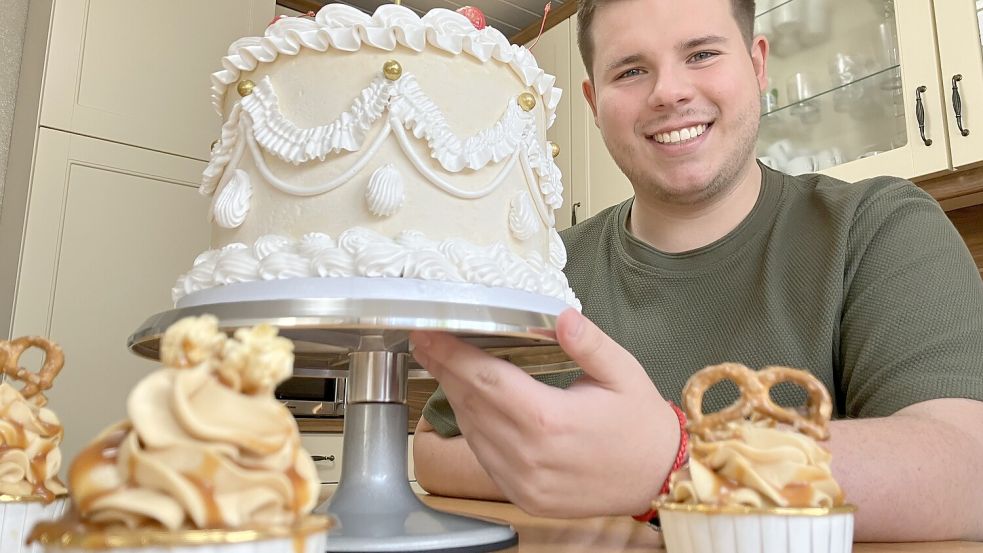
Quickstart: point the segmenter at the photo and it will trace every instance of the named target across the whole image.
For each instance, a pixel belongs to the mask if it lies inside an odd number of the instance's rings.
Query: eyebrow
[[[641,54],[636,53],[618,59],[610,63],[605,66],[605,71],[611,71],[621,67],[629,65],[634,64],[642,60]]]
[[[725,43],[727,42],[727,38],[719,35],[706,35],[704,36],[689,39],[676,44],[676,50],[683,51],[689,50],[709,45]]]
[[[718,35],[707,35],[698,37],[679,42],[674,48],[678,51],[686,51],[710,45],[726,43],[728,38]],[[604,69],[607,72],[617,69],[621,67],[637,63],[643,59],[642,55],[638,53],[634,53],[618,59],[606,65]]]

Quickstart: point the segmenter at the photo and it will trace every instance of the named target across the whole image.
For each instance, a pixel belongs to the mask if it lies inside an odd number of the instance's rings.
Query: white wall
[[[0,6],[0,67],[0,203],[2,203],[16,96],[28,10],[29,0],[4,0]]]

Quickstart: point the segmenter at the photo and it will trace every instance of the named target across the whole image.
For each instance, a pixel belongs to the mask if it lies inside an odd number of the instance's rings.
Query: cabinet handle
[[[958,127],[962,136],[966,136],[970,134],[969,129],[963,127],[962,116],[962,105],[960,93],[958,88],[958,84],[963,78],[961,74],[957,74],[952,77],[952,104]]]
[[[575,202],[577,203],[572,204],[571,217],[571,226],[573,226],[577,224],[577,208],[581,206],[581,202]]]
[[[312,460],[315,462],[320,462],[327,461],[334,462],[335,460],[335,456],[333,455],[324,456],[318,455],[311,455]]]
[[[923,85],[916,88],[916,116],[921,137],[925,146],[931,146],[933,142],[931,138],[926,138],[925,133],[925,111],[921,95],[928,89]]]

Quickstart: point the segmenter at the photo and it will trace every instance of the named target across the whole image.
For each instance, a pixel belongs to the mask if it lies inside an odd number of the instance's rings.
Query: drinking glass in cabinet
[[[758,0],[755,31],[768,37],[771,50],[769,65],[769,85],[761,100],[762,116],[758,154],[764,163],[793,174],[815,171],[904,146],[907,140],[897,33],[893,0]]]

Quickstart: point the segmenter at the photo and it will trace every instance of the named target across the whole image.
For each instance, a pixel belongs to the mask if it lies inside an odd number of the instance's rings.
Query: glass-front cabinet
[[[858,0],[757,0],[756,30],[769,38],[768,88],[761,98],[762,114],[757,156],[766,164],[794,175],[820,171],[849,181],[880,174],[913,178],[983,161],[983,127],[972,133],[974,108],[977,122],[983,122],[983,57],[981,53],[980,17],[983,0]]]

